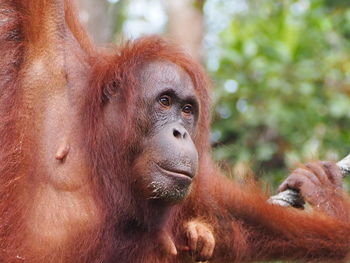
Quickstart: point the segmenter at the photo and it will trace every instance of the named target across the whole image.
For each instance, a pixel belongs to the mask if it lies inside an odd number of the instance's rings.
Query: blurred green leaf
[[[350,69],[350,10],[347,1],[303,0],[264,1],[256,0],[247,0],[248,9],[233,16],[225,29],[218,36],[219,68],[211,73],[216,84],[215,107],[213,119],[214,158],[233,164],[249,160],[257,174],[276,185],[288,173],[287,168],[294,166],[296,162],[319,158],[325,159],[342,157],[350,151]],[[235,88],[229,86],[230,82]]]

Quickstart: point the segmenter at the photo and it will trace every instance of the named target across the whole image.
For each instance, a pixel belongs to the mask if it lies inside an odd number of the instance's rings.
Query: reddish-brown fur
[[[150,37],[127,43],[122,47],[112,51],[98,50],[93,46],[76,19],[76,15],[70,0],[0,0],[0,246],[0,262],[192,262],[191,258],[186,251],[179,251],[179,256],[168,255],[162,250],[159,235],[164,231],[170,233],[178,248],[186,246],[184,223],[193,220],[199,220],[210,225],[214,233],[216,244],[212,262],[237,262],[270,259],[337,260],[345,258],[350,249],[350,224],[346,220],[349,214],[349,206],[341,197],[338,202],[336,217],[331,217],[321,213],[311,213],[268,205],[265,196],[252,184],[244,189],[222,175],[211,160],[208,135],[210,119],[208,82],[201,68],[176,47],[156,37]],[[177,64],[190,75],[200,102],[200,115],[197,132],[194,140],[199,153],[199,170],[190,195],[185,201],[174,206],[164,214],[150,206],[133,188],[132,163],[139,134],[135,121],[140,111],[137,107],[139,90],[138,72],[143,65],[154,60],[164,60]],[[118,117],[118,129],[106,124],[103,113],[105,102],[106,90],[121,98],[120,107],[128,109],[126,114]],[[69,150],[67,159],[55,159],[56,150],[62,147]]]

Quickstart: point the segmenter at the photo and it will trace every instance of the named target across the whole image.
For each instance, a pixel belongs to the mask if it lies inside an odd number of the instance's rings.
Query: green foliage
[[[303,0],[298,1],[250,0],[246,10],[234,15],[228,25],[219,35],[219,68],[211,73],[215,82],[215,101],[216,105],[213,120],[214,157],[218,160],[225,160],[232,164],[241,161],[248,161],[256,174],[276,184],[288,173],[285,167],[292,167],[297,163],[316,158],[329,159],[339,159],[350,152],[350,78],[350,11],[347,7],[347,1]]]

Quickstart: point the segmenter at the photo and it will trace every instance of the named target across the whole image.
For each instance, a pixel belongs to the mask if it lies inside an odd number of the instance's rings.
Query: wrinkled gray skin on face
[[[177,202],[182,200],[187,196],[190,191],[193,178],[196,175],[198,163],[198,153],[195,145],[192,139],[195,133],[199,109],[199,105],[192,82],[188,74],[176,65],[168,62],[163,62],[157,61],[146,65],[141,72],[142,94],[142,105],[146,112],[142,114],[140,118],[141,126],[146,128],[145,135],[142,142],[142,153],[138,158],[135,165],[141,187],[146,193],[146,197],[150,199],[156,199],[168,202]]]

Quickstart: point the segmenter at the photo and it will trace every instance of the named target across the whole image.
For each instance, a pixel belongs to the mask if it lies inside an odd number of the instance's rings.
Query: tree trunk
[[[79,0],[79,16],[80,20],[84,25],[93,39],[97,43],[106,43],[111,41],[113,33],[113,23],[114,19],[112,19],[111,15],[108,15],[108,9],[109,5],[106,0]]]
[[[202,7],[204,0],[166,0],[167,7],[167,11],[169,20],[168,29],[168,36],[181,46],[191,55],[198,61],[201,61],[202,57],[201,50],[202,52],[202,48],[203,28],[204,30],[203,21]]]

